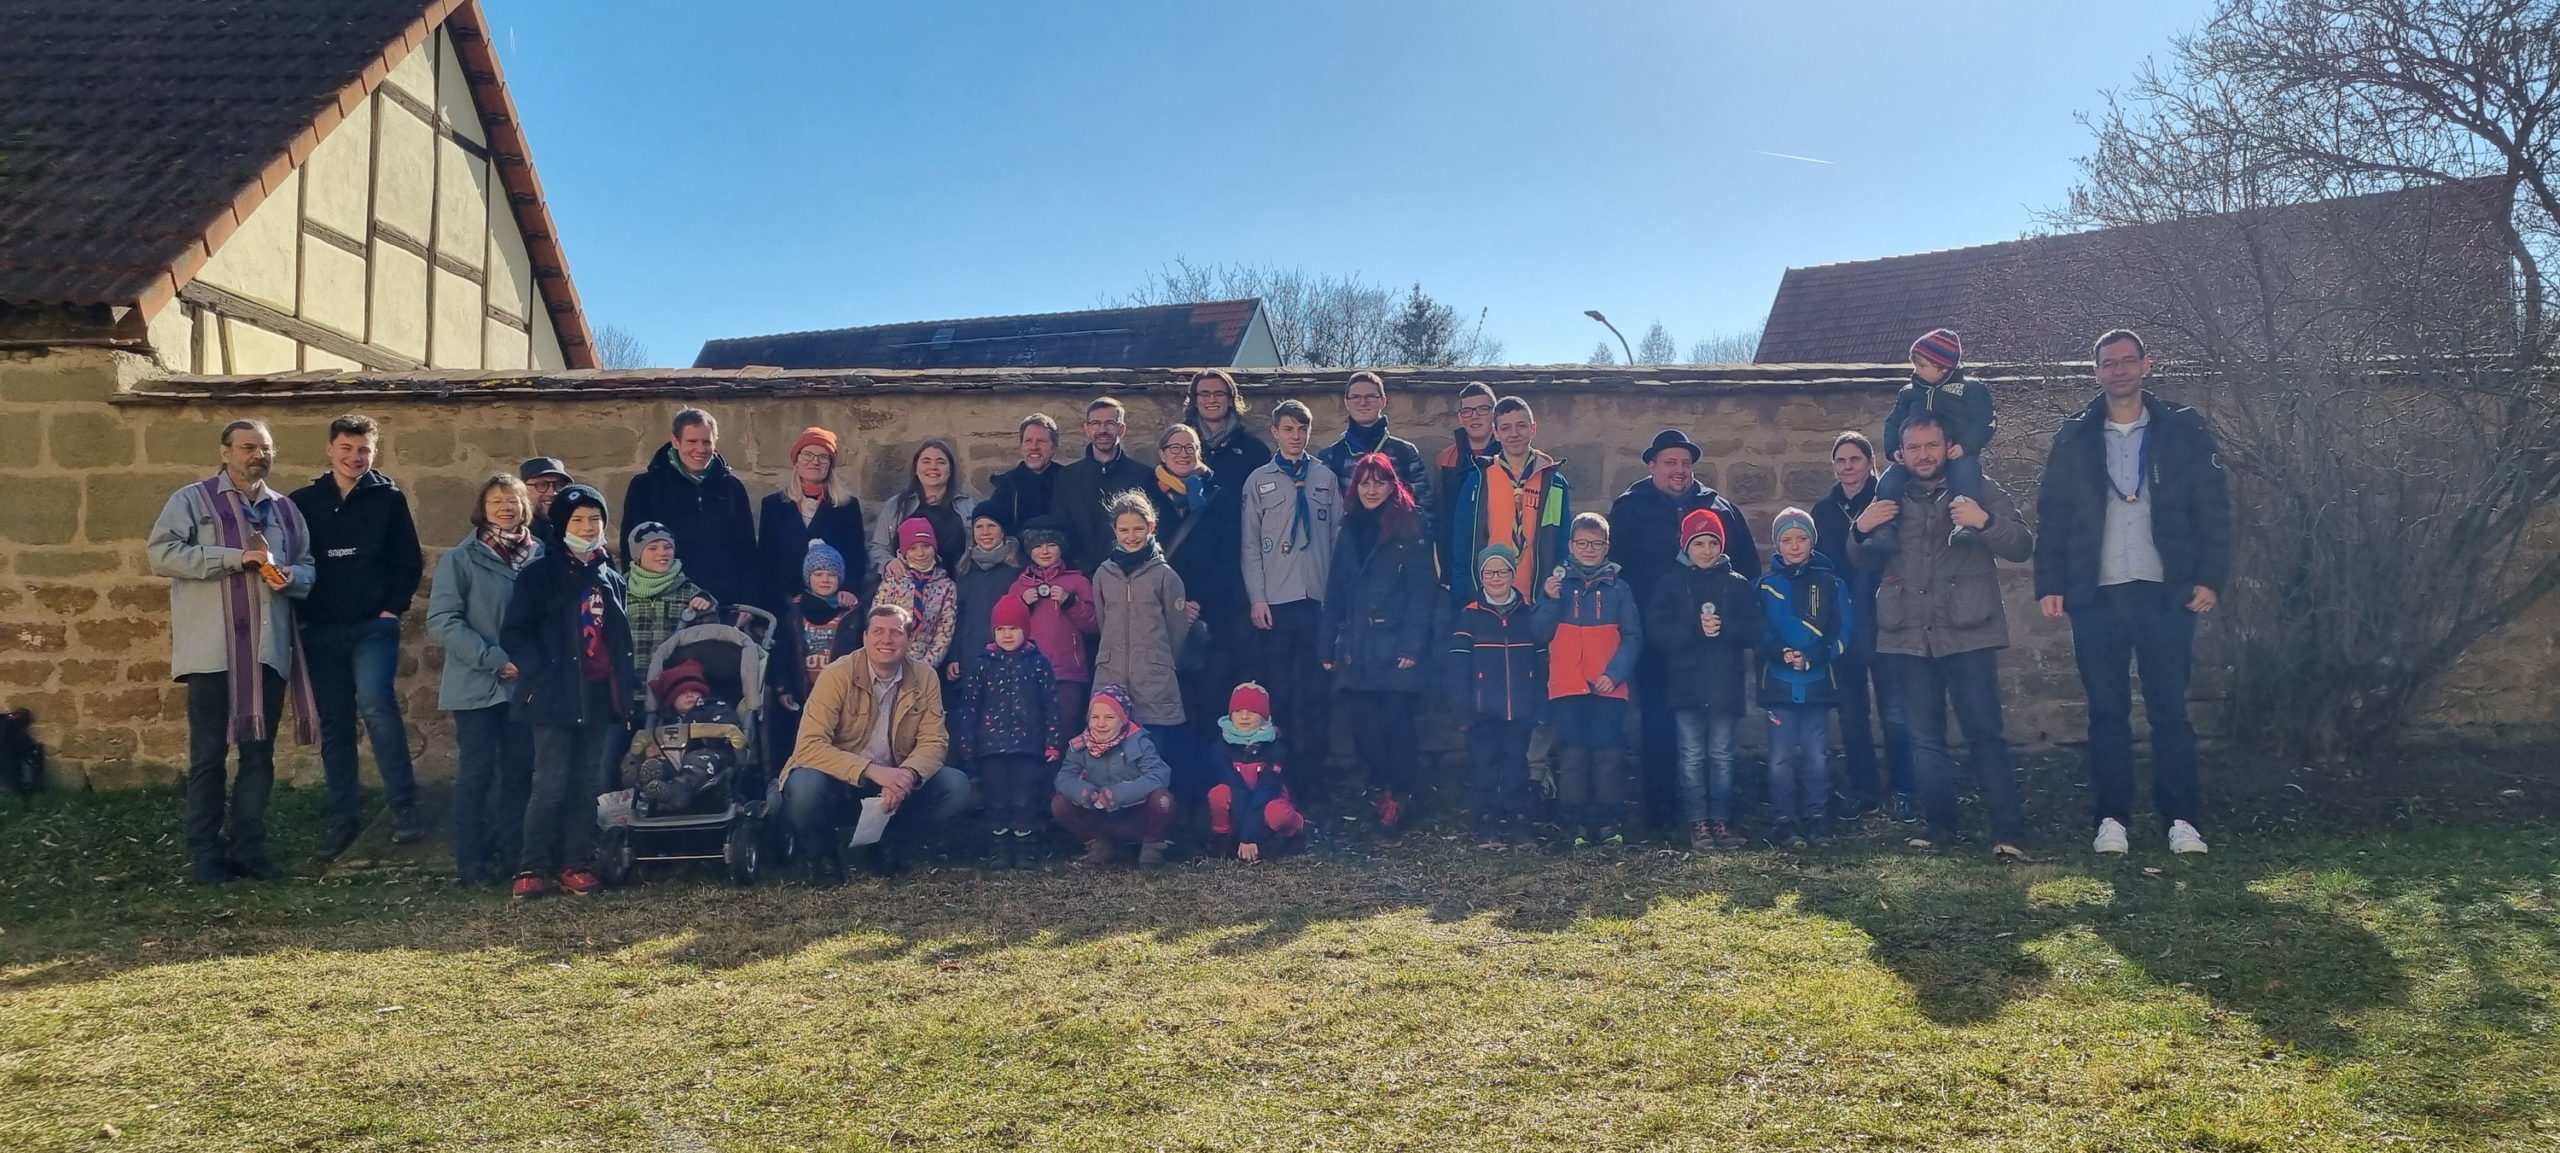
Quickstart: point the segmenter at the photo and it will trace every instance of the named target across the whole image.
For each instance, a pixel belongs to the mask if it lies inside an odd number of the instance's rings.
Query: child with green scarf
[[[712,617],[717,604],[701,587],[685,577],[671,529],[654,520],[633,528],[629,564],[625,579],[628,591],[627,611],[633,643],[633,718],[646,716],[646,697],[641,688],[648,680],[651,657],[660,644],[685,625]]]

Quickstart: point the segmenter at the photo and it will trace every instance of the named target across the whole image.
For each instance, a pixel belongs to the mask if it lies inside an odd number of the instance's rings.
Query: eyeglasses
[[[1224,389],[1203,389],[1195,392],[1195,399],[1229,399],[1232,394]]]
[[[1457,410],[1459,417],[1466,418],[1489,417],[1493,411],[1493,406],[1489,404],[1462,406]]]
[[[1171,443],[1163,446],[1162,451],[1169,454],[1180,454],[1189,455],[1196,454],[1199,450],[1197,445],[1184,441]]]
[[[1381,401],[1385,399],[1382,393],[1351,393],[1346,395],[1346,400],[1355,402],[1368,401]]]

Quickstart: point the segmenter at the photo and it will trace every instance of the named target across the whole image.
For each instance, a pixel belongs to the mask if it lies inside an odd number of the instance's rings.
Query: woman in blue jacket
[[[498,639],[518,574],[540,554],[541,544],[531,530],[532,503],[524,482],[509,474],[497,474],[484,482],[471,517],[473,531],[441,557],[429,597],[427,629],[445,653],[439,688],[439,707],[452,714],[456,733],[457,770],[453,788],[451,821],[457,871],[466,884],[486,886],[517,860],[532,766],[532,732],[511,715],[512,688],[521,673]]]

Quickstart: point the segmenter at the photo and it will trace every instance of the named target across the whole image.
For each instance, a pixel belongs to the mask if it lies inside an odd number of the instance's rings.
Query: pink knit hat
[[[923,517],[910,517],[899,525],[897,535],[900,551],[920,542],[938,548],[936,534],[930,522]]]

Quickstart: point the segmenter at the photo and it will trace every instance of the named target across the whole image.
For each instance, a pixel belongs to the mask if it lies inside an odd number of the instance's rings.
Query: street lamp
[[[1615,336],[1621,341],[1622,350],[1626,351],[1627,357],[1626,363],[1631,366],[1635,364],[1636,360],[1626,339],[1607,319],[1599,310],[1586,310],[1585,315],[1602,324]]]

